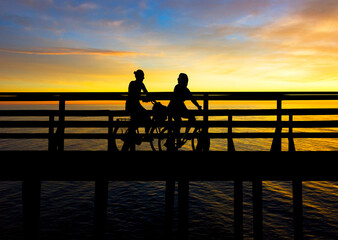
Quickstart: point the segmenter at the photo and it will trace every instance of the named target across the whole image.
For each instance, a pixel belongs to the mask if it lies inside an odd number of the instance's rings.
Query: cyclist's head
[[[136,70],[138,71],[134,71],[135,76],[136,80],[141,80],[141,82],[144,78],[144,72],[140,69]]]
[[[181,73],[179,74],[178,83],[181,85],[187,87],[188,83],[188,78],[187,74],[183,73]]]

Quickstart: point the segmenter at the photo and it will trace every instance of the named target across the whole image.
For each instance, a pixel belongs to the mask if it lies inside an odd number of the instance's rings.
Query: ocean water
[[[118,181],[109,183],[108,209],[107,216],[107,239],[160,239],[164,237],[164,202],[165,182]],[[42,184],[41,199],[41,235],[43,239],[93,239],[94,193],[94,182],[70,181],[53,182],[45,180]],[[189,239],[233,239],[233,181],[222,181],[202,182],[194,181],[190,183],[189,196]],[[338,239],[338,182],[329,181],[304,181],[303,188],[304,234],[306,239]],[[293,239],[292,209],[292,186],[290,181],[263,181],[263,230],[265,239]],[[23,239],[23,230],[21,192],[22,182],[10,181],[1,181],[0,186],[0,239]],[[0,150],[47,150],[47,140],[18,140],[0,139]],[[252,182],[244,182],[243,190],[244,194],[244,238],[249,240],[253,238],[252,219]],[[296,150],[310,151],[315,150],[338,150],[337,140],[327,139],[295,139]],[[234,139],[235,145],[237,151],[269,151],[273,139]],[[65,140],[65,150],[95,150],[105,151],[108,143],[104,140]],[[211,108],[275,108],[275,102],[263,103],[236,102],[210,105]],[[123,109],[123,105],[67,105],[67,109]],[[11,106],[1,105],[0,109],[57,109],[57,105],[17,105]],[[211,142],[211,150],[226,150],[226,140],[219,139]],[[19,132],[24,131],[47,132],[47,129],[0,129],[1,132]],[[105,132],[105,129],[65,129],[69,132],[83,131],[88,132]],[[136,150],[150,150],[149,143],[142,143]],[[175,203],[175,231],[177,228],[177,193]],[[299,107],[299,103],[291,103],[286,107],[295,108]],[[322,106],[322,102],[312,103],[310,107]],[[255,129],[234,129],[234,131],[255,131]],[[335,131],[338,129],[317,129],[317,131]],[[283,141],[283,150],[287,152],[287,142]],[[187,144],[183,150],[190,150],[191,146]],[[338,116],[330,116],[330,119],[337,120]],[[312,117],[302,116],[301,120]],[[0,120],[10,120],[3,116]],[[264,129],[271,132],[275,129]],[[36,120],[32,116],[29,120]],[[212,131],[225,131],[220,129]],[[321,116],[322,119],[329,116]]]

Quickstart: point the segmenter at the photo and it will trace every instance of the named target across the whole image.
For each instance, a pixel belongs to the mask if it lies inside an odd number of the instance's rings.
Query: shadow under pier
[[[267,152],[210,152],[206,153],[186,152],[167,153],[161,152],[137,152],[138,159],[134,159],[135,153],[85,152],[61,152],[57,153],[45,152],[6,152],[9,160],[2,160],[2,166],[0,170],[0,180],[23,181],[22,195],[23,199],[23,208],[24,230],[25,239],[39,239],[41,181],[95,181],[95,204],[93,235],[94,239],[105,239],[108,193],[108,187],[109,181],[164,181],[166,188],[165,194],[164,215],[165,228],[163,230],[168,240],[176,236],[180,239],[189,239],[189,181],[232,181],[234,185],[234,226],[233,231],[235,239],[243,239],[243,181],[251,181],[253,185],[253,228],[255,240],[263,238],[263,208],[262,181],[271,180],[292,181],[294,234],[294,239],[303,239],[303,216],[302,181],[338,180],[333,159],[337,159],[337,152],[283,152],[279,153]],[[177,231],[173,228],[174,222],[174,203],[176,182],[178,187],[178,226]]]

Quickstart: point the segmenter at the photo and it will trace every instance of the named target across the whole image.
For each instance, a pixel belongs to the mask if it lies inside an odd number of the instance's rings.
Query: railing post
[[[113,130],[111,125],[112,123],[112,117],[109,113],[108,118],[108,134],[107,138],[108,136],[107,143],[107,151],[110,152],[112,151],[112,139],[113,135],[112,137]]]
[[[281,123],[282,117],[281,113],[282,105],[282,101],[279,97],[277,100],[277,122],[274,136],[273,141],[271,147],[271,151],[274,152],[281,152],[281,134],[282,128]]]
[[[253,180],[252,188],[253,190],[253,228],[254,240],[259,240],[263,239],[263,211],[262,192],[262,181],[259,177]]]
[[[230,152],[234,152],[235,150],[235,148],[232,135],[232,116],[230,113],[228,116],[228,133],[227,146],[227,150]]]
[[[23,181],[22,186],[22,191],[23,211],[24,233],[24,239],[28,240],[33,239],[40,239],[40,199],[41,185],[41,181],[36,179],[29,179]]]
[[[288,144],[288,148],[289,152],[294,152],[296,151],[295,148],[294,140],[292,135],[293,131],[292,125],[293,121],[293,115],[290,114],[289,117],[289,133]]]
[[[94,229],[95,239],[105,239],[106,221],[107,210],[108,190],[108,181],[104,179],[100,179],[95,181],[95,190],[94,215]]]
[[[196,149],[198,151],[209,151],[210,143],[210,139],[208,135],[208,118],[209,112],[208,114],[209,106],[209,98],[208,93],[206,93],[204,94],[203,103],[203,123],[202,134],[198,142],[198,145]]]
[[[56,151],[56,144],[54,132],[54,126],[55,122],[54,119],[54,115],[50,115],[49,118],[49,129],[48,136],[49,134],[48,139],[48,151]]]
[[[234,182],[234,237],[235,235],[234,239],[239,240],[243,239],[243,183],[242,179],[235,179]]]
[[[208,120],[208,116],[209,102],[208,93],[206,93],[204,94],[203,105],[203,109],[204,113],[203,116],[203,120],[205,124],[204,128],[203,130],[207,132],[208,130],[207,126]]]
[[[116,132],[113,132],[113,120],[114,116],[111,114],[109,114],[108,119],[108,151],[110,152],[114,151],[118,151],[116,144],[116,140],[113,138],[116,136]]]
[[[299,240],[303,239],[303,208],[302,201],[303,203],[302,196],[302,180],[298,178],[297,178],[292,181],[293,201],[293,208],[294,228],[294,238],[295,240]]]
[[[59,123],[57,131],[57,150],[59,151],[63,151],[64,149],[64,134],[65,126],[64,128],[65,116],[65,101],[64,99],[60,99],[59,102]]]

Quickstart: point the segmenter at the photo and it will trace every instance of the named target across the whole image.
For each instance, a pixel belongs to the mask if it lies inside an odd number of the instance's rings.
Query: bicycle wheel
[[[115,146],[115,150],[120,151],[122,150],[124,143],[127,138],[128,134],[128,129],[126,128],[122,128],[121,127],[114,129],[113,136],[114,136],[113,141],[113,142]]]
[[[138,132],[138,129],[134,130],[134,132],[130,132],[130,127],[125,126],[121,126],[123,127],[117,125],[113,130],[112,135],[112,144],[111,149],[114,151],[127,151],[134,148],[135,139]],[[119,123],[127,121],[131,121],[130,120],[129,118],[117,118],[115,121]]]
[[[161,132],[161,128],[159,127],[152,127],[149,132],[149,135],[151,139],[149,139],[151,147],[153,151],[161,151],[160,149],[155,147],[156,143],[155,145],[155,140],[153,136],[155,135],[159,136]]]

